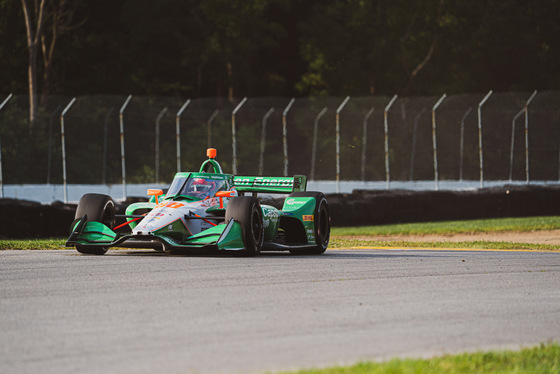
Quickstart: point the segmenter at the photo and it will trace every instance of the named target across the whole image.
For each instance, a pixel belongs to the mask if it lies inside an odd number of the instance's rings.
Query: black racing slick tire
[[[114,227],[116,210],[114,201],[111,197],[107,195],[90,193],[83,195],[79,202],[76,210],[75,219],[79,219],[86,215],[88,222],[100,222],[112,229]],[[106,253],[108,249],[107,247],[80,245],[76,243],[76,249],[81,253],[85,254],[102,255]]]
[[[327,200],[323,193],[319,192],[294,192],[288,196],[291,197],[313,197],[316,202],[314,213],[314,225],[315,247],[311,248],[290,250],[290,253],[294,254],[309,255],[318,255],[324,253],[327,249],[330,238],[330,231],[331,225],[329,209]]]
[[[255,197],[249,196],[243,196],[234,198],[229,201],[226,209],[225,222],[228,223],[232,219],[241,224],[243,235],[243,240],[245,247],[244,255],[250,256],[254,256],[261,252],[264,240],[264,235],[263,214],[259,202]]]
[[[83,254],[92,255],[103,255],[108,251],[108,247],[93,246],[89,246],[85,245],[75,244],[76,250],[81,253]]]
[[[115,204],[113,200],[110,196],[101,194],[90,193],[82,196],[78,204],[75,215],[75,219],[81,218],[86,214],[88,222],[100,222],[111,228],[114,226],[115,220]]]

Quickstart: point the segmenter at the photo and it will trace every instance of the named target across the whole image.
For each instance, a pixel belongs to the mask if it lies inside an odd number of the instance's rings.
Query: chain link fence
[[[125,107],[127,96],[81,96],[69,107],[72,97],[50,96],[43,101],[37,121],[29,124],[28,96],[0,96],[0,131],[2,184],[62,184],[65,178],[68,184],[123,184],[123,149],[126,183],[170,182],[179,165],[182,170],[196,170],[205,157],[207,147],[218,148],[218,158],[225,172],[235,171],[240,175],[307,175],[311,180],[380,181],[391,189],[391,182],[424,181],[445,181],[483,181],[560,182],[560,91],[538,92],[532,99],[532,92],[492,93],[483,104],[486,93],[425,97],[396,97],[390,105],[391,97],[351,97],[345,104],[342,97],[293,98],[279,97],[229,100],[225,98],[183,99],[168,97],[133,96]],[[61,115],[64,109],[64,146],[63,148]],[[181,153],[177,159],[177,144]]]

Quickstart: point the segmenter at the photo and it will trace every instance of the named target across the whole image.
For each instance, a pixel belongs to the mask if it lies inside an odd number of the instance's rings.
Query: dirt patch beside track
[[[467,234],[449,234],[443,235],[439,234],[419,235],[389,235],[367,236],[354,236],[350,237],[346,236],[344,238],[351,239],[390,241],[430,242],[453,242],[476,241],[485,241],[508,242],[524,243],[560,245],[560,230],[538,230],[540,231],[522,232],[498,232]]]

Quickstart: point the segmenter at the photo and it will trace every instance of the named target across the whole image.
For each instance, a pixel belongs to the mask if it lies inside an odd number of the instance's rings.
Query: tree
[[[423,59],[417,63],[413,69],[408,68],[408,64],[406,56],[406,44],[414,37],[413,33],[414,27],[423,5],[423,0],[418,0],[416,12],[412,16],[405,35],[400,39],[401,55],[401,61],[404,69],[408,76],[408,81],[406,85],[402,90],[402,94],[407,94],[411,87],[415,78],[422,69],[423,69],[433,56],[438,39],[438,30],[440,25],[440,21],[443,3],[443,0],[440,0],[435,12],[436,14],[435,20],[431,21],[432,25],[431,30],[432,40]]]
[[[264,0],[258,1],[236,0],[217,0],[196,2],[189,0],[190,12],[200,29],[200,34],[206,42],[200,62],[203,67],[209,59],[216,61],[217,81],[217,91],[221,91],[222,80],[227,87],[227,95],[231,100],[240,90],[246,95],[254,94],[255,76],[262,64],[254,63],[260,60],[263,50],[277,46],[279,37],[283,35],[284,29],[278,24],[269,20],[265,17],[267,9],[276,4],[283,4],[283,0]],[[225,72],[225,79],[219,79]],[[203,79],[199,73],[198,80]],[[238,88],[243,85],[245,89]]]
[[[259,0],[159,0],[156,5],[151,0],[19,0],[0,0],[0,59],[2,67],[0,87],[15,93],[30,92],[31,118],[35,116],[46,94],[126,93],[196,97],[213,96],[322,95],[372,95],[385,94],[428,95],[445,93],[546,89],[557,89],[560,85],[560,22],[560,0],[544,0],[532,3],[523,0],[466,2],[461,0]]]
[[[338,0],[323,4],[316,5],[309,22],[302,23],[302,53],[308,64],[308,71],[298,83],[298,88],[301,93],[319,94],[334,94],[338,92],[345,92],[349,94],[363,94],[392,93],[396,92],[405,93],[409,90],[420,71],[424,69],[434,54],[438,39],[439,19],[443,2],[439,0],[417,0],[416,6],[410,6],[410,1],[375,1]]]
[[[43,82],[41,97],[41,105],[45,105],[46,96],[51,94],[53,66],[53,60],[56,43],[59,37],[71,30],[82,25],[86,21],[74,22],[73,19],[77,7],[77,3],[69,0],[60,0],[58,1],[52,0],[48,2],[45,12],[45,24],[44,31],[40,37],[41,45],[43,68]]]
[[[64,33],[79,25],[73,23],[73,17],[76,7],[75,3],[68,0],[21,0],[27,35],[27,46],[29,57],[28,62],[29,112],[29,119],[32,124],[37,116],[38,107],[39,85],[38,77],[39,73],[39,67],[38,63],[39,51],[42,55],[42,86],[41,101],[44,105],[45,98],[50,92],[51,83],[52,65],[55,47],[58,37]]]
[[[29,57],[28,64],[29,103],[30,112],[29,113],[29,119],[32,124],[36,120],[38,101],[37,99],[38,95],[37,68],[37,61],[41,37],[42,37],[44,25],[44,16],[45,0],[34,0],[32,4],[30,0],[22,0],[22,4],[27,34],[27,45]]]

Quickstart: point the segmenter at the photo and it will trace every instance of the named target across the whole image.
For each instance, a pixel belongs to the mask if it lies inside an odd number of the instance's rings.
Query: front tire
[[[116,210],[114,201],[110,196],[101,194],[90,193],[82,196],[78,204],[75,215],[75,219],[79,219],[86,215],[88,222],[100,222],[112,229],[114,227]]]
[[[85,245],[75,244],[76,250],[80,253],[90,255],[103,255],[108,251],[108,247],[93,246],[89,246]]]
[[[314,213],[314,223],[315,247],[306,249],[298,249],[290,250],[290,253],[301,255],[318,255],[324,253],[327,249],[330,238],[330,217],[327,199],[322,192],[294,192],[288,196],[291,197],[313,197],[316,202]]]
[[[114,227],[116,210],[114,201],[111,197],[107,195],[90,193],[83,195],[78,204],[75,215],[75,219],[81,219],[85,214],[87,217],[87,222],[100,222],[112,229]],[[105,254],[109,248],[105,247],[75,244],[77,251],[84,254],[101,255]]]
[[[264,231],[262,210],[258,201],[255,197],[243,196],[229,200],[226,210],[225,221],[227,223],[232,219],[240,223],[242,228],[243,236],[243,240],[245,247],[244,255],[254,256],[261,252],[264,240]]]

